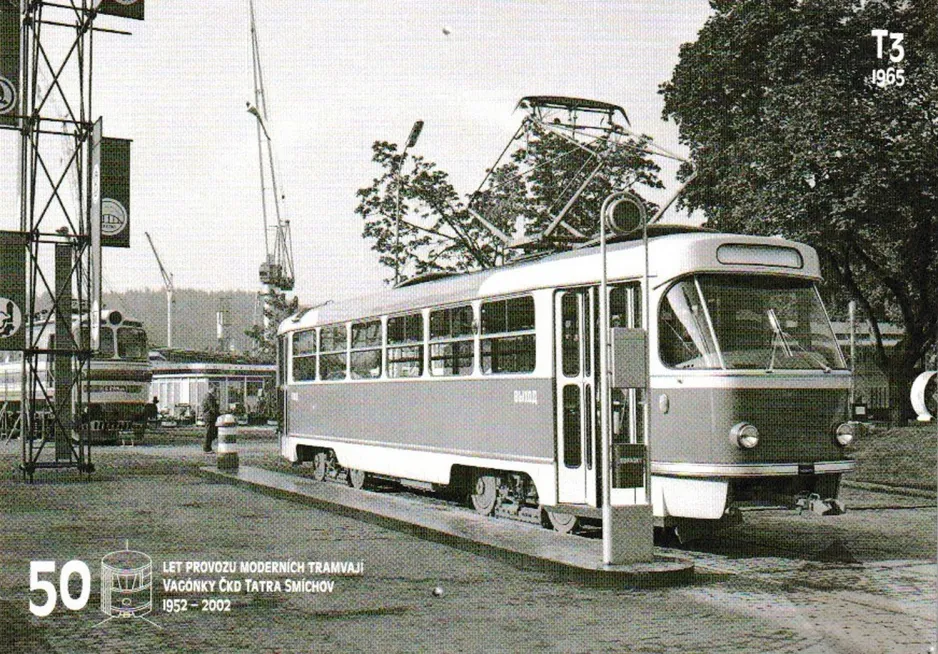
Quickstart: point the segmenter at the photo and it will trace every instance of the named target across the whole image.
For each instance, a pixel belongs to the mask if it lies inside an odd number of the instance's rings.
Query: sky
[[[523,114],[512,110],[525,95],[569,95],[623,105],[635,130],[650,135],[664,147],[683,154],[674,124],[664,123],[658,86],[670,77],[681,43],[694,40],[710,11],[706,0],[604,1],[507,0],[430,2],[256,0],[256,16],[268,108],[268,129],[273,140],[286,216],[291,222],[298,294],[303,305],[377,291],[391,272],[379,265],[370,243],[361,237],[361,218],[354,213],[357,189],[368,186],[380,170],[371,161],[371,144],[377,140],[404,142],[415,119],[425,120],[424,130],[413,152],[439,164],[462,195],[474,190],[516,129]],[[143,232],[149,232],[176,286],[210,290],[259,289],[257,270],[264,256],[255,119],[244,109],[253,96],[247,0],[213,0],[205,2],[150,2],[143,23],[100,15],[96,25],[132,31],[132,36],[98,33],[94,41],[94,113],[102,115],[105,136],[132,139],[131,248],[105,250],[104,291],[162,287],[162,278]],[[0,187],[15,189],[15,140],[10,132],[0,134]],[[19,221],[6,190],[0,200],[0,229],[15,229]],[[664,182],[673,189],[673,166],[663,171]]]

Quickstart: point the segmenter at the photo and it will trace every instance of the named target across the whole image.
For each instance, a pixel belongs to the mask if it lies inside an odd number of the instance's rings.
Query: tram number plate
[[[798,475],[815,475],[815,467],[813,463],[809,464],[798,464]]]

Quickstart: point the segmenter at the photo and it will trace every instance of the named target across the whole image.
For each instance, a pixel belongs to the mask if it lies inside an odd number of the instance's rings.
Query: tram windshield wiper
[[[807,359],[816,364],[826,373],[831,372],[831,368],[826,363],[823,359],[823,356],[815,352],[807,350],[798,340],[785,332],[782,328],[781,323],[774,309],[770,307],[766,312],[770,325],[774,333],[772,345],[771,357],[767,368],[767,372],[772,372],[774,368],[777,349],[780,344],[783,349],[785,354],[788,358],[793,358],[795,353],[792,348],[792,344],[798,349],[800,353],[805,355]]]

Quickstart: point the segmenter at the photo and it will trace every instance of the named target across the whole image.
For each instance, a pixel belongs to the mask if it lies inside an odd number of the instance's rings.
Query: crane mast
[[[172,274],[167,271],[161,261],[151,237],[148,232],[144,232],[154,254],[162,276],[166,293],[167,305],[167,333],[166,344],[167,348],[172,348],[172,306],[175,302],[173,295],[174,291],[173,278]]]
[[[250,24],[254,90],[254,105],[248,104],[248,110],[256,119],[261,191],[265,258],[259,269],[260,282],[265,286],[265,296],[269,298],[274,293],[293,290],[295,280],[290,225],[282,214],[282,202],[284,198],[278,186],[272,140],[267,129],[268,116],[256,26],[253,0],[249,0]]]

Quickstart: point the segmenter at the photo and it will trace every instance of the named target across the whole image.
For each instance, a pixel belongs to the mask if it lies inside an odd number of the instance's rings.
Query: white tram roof
[[[451,276],[386,290],[369,295],[301,310],[281,323],[280,334],[321,325],[358,320],[488,297],[516,294],[538,289],[599,283],[601,275],[601,257],[599,246],[569,251],[514,263],[496,268]],[[809,246],[782,238],[695,231],[657,236],[649,238],[649,273],[653,288],[684,274],[695,272],[728,272],[758,274],[779,274],[815,280],[821,279],[817,253]],[[608,244],[607,249],[607,276],[610,281],[641,278],[644,271],[643,242],[639,239]]]

